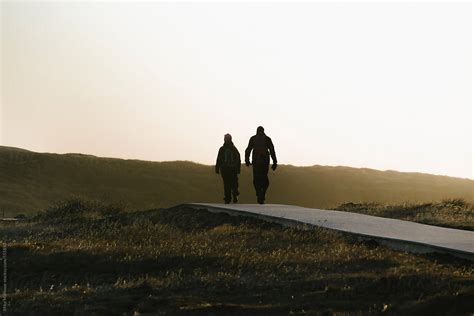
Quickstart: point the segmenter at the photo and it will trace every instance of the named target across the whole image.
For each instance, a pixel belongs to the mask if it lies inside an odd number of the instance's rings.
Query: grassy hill
[[[8,242],[8,284],[7,311],[9,315],[298,315],[471,315],[474,310],[474,262],[439,254],[414,254],[391,249],[372,241],[361,241],[356,237],[317,227],[308,231],[284,227],[253,218],[211,213],[184,207],[134,212],[124,212],[112,205],[77,200],[53,206],[30,220],[18,222],[0,222],[0,230]],[[464,204],[459,210],[466,210]]]
[[[45,208],[54,201],[76,196],[116,203],[124,203],[127,209],[147,209],[165,207],[187,202],[222,202],[222,179],[214,173],[213,167],[185,161],[165,162],[158,162],[104,158],[80,154],[65,154],[37,153],[21,149],[0,146],[0,216],[4,210],[6,216],[13,216],[19,213],[30,214]],[[292,204],[311,207],[332,207],[349,202],[360,203],[369,202],[390,203],[434,201],[449,198],[460,198],[470,201],[474,201],[474,181],[472,180],[426,174],[326,166],[298,167],[287,165],[280,165],[276,172],[270,172],[270,189],[266,202],[271,203]],[[240,203],[255,203],[251,174],[251,169],[244,166],[240,180],[241,196]]]

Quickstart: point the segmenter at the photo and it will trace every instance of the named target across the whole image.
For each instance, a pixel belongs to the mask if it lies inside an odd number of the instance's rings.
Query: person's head
[[[260,125],[257,129],[257,134],[263,134],[264,132],[264,128],[261,126]]]
[[[229,143],[232,142],[232,136],[229,134],[225,134],[224,137],[224,141],[225,143]]]

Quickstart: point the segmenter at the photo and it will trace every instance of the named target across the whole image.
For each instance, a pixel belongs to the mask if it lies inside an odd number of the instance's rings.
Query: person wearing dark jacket
[[[232,194],[234,204],[237,203],[239,194],[238,187],[238,174],[240,174],[241,164],[241,160],[239,152],[232,142],[232,138],[230,134],[226,134],[224,137],[224,145],[220,147],[217,158],[216,162],[215,171],[217,174],[221,174],[224,184],[224,200],[226,204],[230,203]]]
[[[266,192],[268,188],[269,184],[268,174],[270,161],[270,155],[273,161],[272,170],[276,171],[277,165],[277,160],[273,144],[271,138],[266,135],[262,126],[257,127],[257,134],[251,137],[248,145],[245,151],[245,162],[247,167],[252,164],[253,168],[253,182],[257,197],[258,204],[264,204]],[[252,163],[250,161],[250,154],[252,151]]]

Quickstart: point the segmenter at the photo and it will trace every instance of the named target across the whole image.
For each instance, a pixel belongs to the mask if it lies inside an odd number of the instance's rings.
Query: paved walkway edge
[[[269,222],[280,224],[287,227],[294,227],[302,229],[310,229],[314,226],[321,227],[341,232],[347,234],[356,235],[362,240],[374,240],[382,244],[397,250],[405,251],[415,253],[434,253],[432,252],[448,254],[468,260],[474,261],[474,253],[460,250],[422,243],[415,241],[404,240],[393,238],[388,238],[380,236],[369,235],[352,231],[348,231],[343,229],[332,228],[312,223],[307,223],[299,220],[255,213],[248,211],[226,208],[225,205],[220,206],[212,205],[207,205],[204,203],[188,203],[180,205],[198,209],[205,209],[210,212],[217,213],[226,213],[232,216],[244,216],[256,218]]]

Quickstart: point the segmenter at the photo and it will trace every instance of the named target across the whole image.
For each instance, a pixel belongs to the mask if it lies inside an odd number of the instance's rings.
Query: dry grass
[[[474,230],[474,204],[461,199],[445,199],[440,202],[424,203],[406,203],[398,205],[391,205],[376,203],[345,203],[334,209],[336,210],[360,213],[369,215],[393,218],[412,221],[427,224],[467,230]]]
[[[122,212],[119,206],[103,205],[97,202],[74,200],[56,206],[30,220],[18,223],[1,223],[0,230],[8,241],[8,311],[15,314],[61,315],[68,314],[84,315],[183,314],[303,314],[330,315],[420,314],[467,315],[474,311],[474,263],[442,255],[417,255],[395,251],[370,242],[360,242],[348,236],[324,229],[305,231],[263,222],[256,219],[217,214],[183,208],[153,210],[133,213]]]

